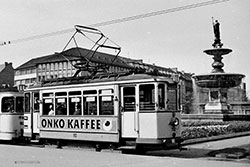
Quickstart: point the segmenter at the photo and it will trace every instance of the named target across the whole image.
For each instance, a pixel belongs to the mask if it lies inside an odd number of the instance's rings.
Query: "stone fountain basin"
[[[234,73],[209,73],[211,74],[197,75],[193,76],[193,79],[194,77],[196,83],[199,87],[208,88],[229,88],[238,86],[241,84],[242,80],[245,76],[246,75]]]
[[[227,48],[215,48],[211,49],[203,50],[205,51],[203,52],[209,55],[214,55],[212,56],[219,55],[220,56],[230,54],[228,53],[232,52],[232,50]]]

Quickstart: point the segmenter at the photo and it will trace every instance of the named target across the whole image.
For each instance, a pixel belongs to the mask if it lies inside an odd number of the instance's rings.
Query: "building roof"
[[[54,53],[56,54],[47,55],[49,56],[44,56],[36,58],[34,58],[30,60],[16,68],[16,70],[18,70],[28,68],[37,67],[35,66],[42,63],[55,62],[65,61],[65,57],[61,56],[63,55],[58,54]],[[78,57],[68,56],[66,57],[70,60],[77,60],[80,58]]]
[[[108,64],[107,65],[112,63],[112,65],[127,68],[133,68],[127,64],[122,58],[122,57],[109,54],[100,52],[94,52],[94,51],[82,48],[72,48],[68,50],[67,50],[61,53],[65,56],[75,56],[82,57],[86,58],[92,62],[104,64]]]
[[[0,64],[0,72],[5,68],[5,64]]]
[[[0,73],[2,71],[8,66],[12,68],[13,68],[12,65],[12,63],[5,62],[4,64],[0,64]]]
[[[136,60],[124,57],[112,55],[110,54],[99,52],[95,52],[95,55],[93,50],[82,48],[77,47],[79,48],[74,47],[64,51],[60,53],[56,53],[49,55],[36,58],[34,58],[28,61],[15,69],[15,70],[19,70],[29,68],[36,68],[37,65],[40,64],[56,62],[69,61],[78,60],[82,60],[86,61],[87,60],[83,58],[86,58],[92,62],[97,63],[104,64],[108,65],[112,63],[113,66],[124,67],[122,68],[132,69],[136,67],[135,64],[138,64],[147,69],[156,69],[162,71],[168,72],[170,75],[173,74],[179,74],[183,79],[187,80],[191,80],[191,75],[187,73],[176,71],[172,69],[144,63],[143,62],[142,60]]]
[[[108,54],[106,53],[96,52],[94,55],[92,54],[95,52],[90,50],[82,48],[71,48],[61,53],[57,53],[32,59],[18,67],[15,69],[18,70],[28,68],[35,67],[39,64],[55,62],[68,61],[79,60],[83,57],[84,57],[91,60],[91,62],[107,64],[111,64],[111,63],[114,59],[113,65],[122,67],[127,68],[133,68],[130,66],[118,56],[115,60],[115,55]],[[91,55],[92,56],[92,55],[94,56],[91,59]]]

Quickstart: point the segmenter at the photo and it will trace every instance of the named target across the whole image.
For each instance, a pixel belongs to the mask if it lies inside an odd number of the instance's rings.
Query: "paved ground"
[[[103,152],[96,152],[88,150],[65,149],[43,148],[34,147],[26,146],[24,147],[22,146],[0,145],[0,167],[21,167],[25,166],[40,167],[40,166],[47,167],[65,167],[63,166],[72,167],[124,167],[160,167],[164,166],[173,167],[191,167],[195,166],[204,167],[246,167],[250,165],[245,163],[240,163],[221,161],[210,161],[210,160],[191,158],[193,159],[168,157],[150,156],[130,155],[126,155],[117,153]]]
[[[62,166],[73,167],[83,166],[90,167],[157,167],[165,166],[172,167],[191,167],[195,166],[204,167],[242,167],[249,166],[250,162],[248,161],[233,159],[214,158],[207,155],[210,151],[232,147],[242,147],[250,150],[250,136],[245,137],[241,137],[219,141],[210,142],[199,144],[195,144],[187,146],[188,150],[184,151],[174,150],[162,151],[148,152],[147,155],[125,155],[117,152],[113,153],[109,152],[96,152],[91,149],[86,149],[68,148],[58,149],[45,147],[23,146],[17,146],[5,144],[0,144],[0,167],[15,167],[30,166],[34,167],[38,166],[49,167],[64,167]]]
[[[238,137],[229,139],[214,141],[208,142],[197,144],[193,144],[189,146],[186,147],[190,148],[207,149],[213,150],[216,149],[220,149],[228,147],[237,147],[245,145],[250,145],[250,135],[248,136]]]
[[[250,136],[243,136],[245,137],[240,137],[222,140],[207,142],[202,143],[198,144],[194,144],[186,146],[184,147],[188,150],[182,151],[177,150],[159,151],[148,152],[147,155],[162,156],[174,157],[187,158],[196,158],[212,160],[217,160],[230,161],[241,162],[250,164],[250,156],[241,157],[239,156],[233,156],[233,154],[238,155],[240,149],[241,150],[246,150],[246,152],[250,153]],[[224,155],[224,152],[230,152],[231,157],[227,158],[224,156],[219,156],[222,154]],[[211,155],[215,156],[217,157],[212,157]]]

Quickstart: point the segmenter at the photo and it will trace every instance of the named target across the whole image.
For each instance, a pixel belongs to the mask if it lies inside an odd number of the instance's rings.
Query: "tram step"
[[[30,140],[31,143],[39,143],[39,140],[33,139],[35,140]]]
[[[122,146],[117,149],[121,150],[135,150],[137,148],[134,146]]]

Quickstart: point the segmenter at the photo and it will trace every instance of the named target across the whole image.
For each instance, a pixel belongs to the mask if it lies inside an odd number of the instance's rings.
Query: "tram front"
[[[20,138],[23,134],[23,94],[18,92],[16,91],[18,90],[14,90],[2,91],[1,89],[0,94],[0,109],[1,107],[0,114],[0,140],[12,140]]]
[[[177,84],[173,82],[171,83],[162,81],[158,79],[151,82],[123,85],[121,88],[121,93],[122,97],[121,101],[123,110],[121,116],[122,114],[122,137],[125,141],[134,140],[136,147],[142,146],[143,148],[148,147],[148,149],[152,149],[167,148],[171,146],[179,146],[181,142],[180,113],[178,109],[178,93]]]

